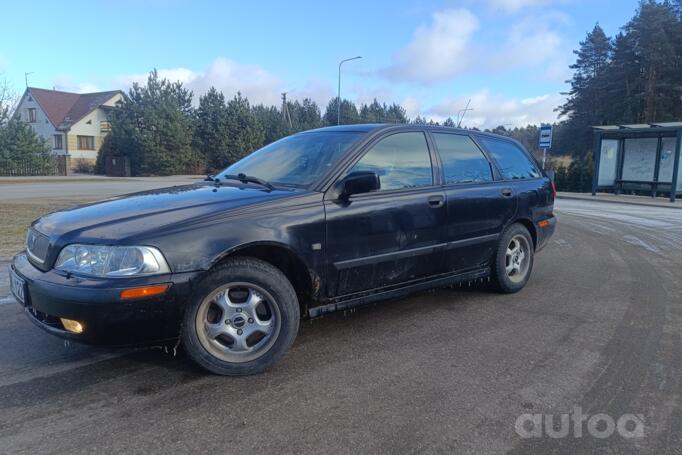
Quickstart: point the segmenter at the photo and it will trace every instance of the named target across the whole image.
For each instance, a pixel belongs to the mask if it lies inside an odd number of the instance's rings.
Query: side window
[[[487,137],[480,137],[479,139],[483,144],[495,160],[504,179],[510,180],[515,179],[528,179],[540,177],[540,173],[530,157],[520,148],[515,144],[511,142]]]
[[[492,173],[490,164],[478,147],[469,136],[445,133],[434,133],[433,135],[442,163],[444,170],[446,184],[453,183],[487,182],[492,181]]]
[[[380,176],[381,190],[386,190],[428,186],[433,185],[432,166],[424,132],[407,132],[394,134],[383,139],[373,146],[349,172],[362,171],[374,171]]]

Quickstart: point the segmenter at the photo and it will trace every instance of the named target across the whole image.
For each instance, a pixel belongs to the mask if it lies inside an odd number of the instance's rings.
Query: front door
[[[434,185],[431,155],[423,130],[391,134],[378,140],[368,150],[344,175],[356,171],[374,171],[380,176],[380,190],[351,196],[347,202],[325,199],[329,296],[341,296],[361,291],[395,285],[439,273],[442,266],[442,246],[446,216],[446,207],[444,194],[440,187]]]

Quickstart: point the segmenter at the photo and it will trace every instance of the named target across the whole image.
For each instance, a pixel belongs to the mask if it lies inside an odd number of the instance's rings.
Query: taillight
[[[555,199],[557,194],[556,185],[554,181],[552,179],[551,184],[552,194],[552,198]]]

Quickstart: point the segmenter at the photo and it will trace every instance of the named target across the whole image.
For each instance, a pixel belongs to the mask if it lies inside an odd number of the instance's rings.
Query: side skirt
[[[458,274],[452,274],[444,276],[439,276],[423,281],[408,283],[399,287],[388,289],[379,289],[335,298],[329,303],[308,309],[308,318],[314,318],[326,314],[348,309],[382,300],[401,297],[417,292],[451,285],[467,281],[475,280],[489,276],[491,271],[490,268],[485,268]]]

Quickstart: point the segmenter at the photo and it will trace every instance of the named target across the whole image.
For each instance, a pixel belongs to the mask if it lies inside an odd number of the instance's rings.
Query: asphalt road
[[[142,177],[126,178],[112,178],[97,176],[74,176],[72,177],[24,177],[0,178],[0,202],[19,202],[32,199],[39,199],[47,197],[67,199],[88,197],[95,199],[171,186],[190,184],[201,180],[201,176]]]
[[[279,365],[259,376],[233,379],[207,375],[192,365],[180,351],[176,357],[161,350],[109,351],[65,344],[34,327],[15,304],[0,305],[0,453],[285,453],[429,452],[452,453],[682,453],[682,280],[682,210],[562,200],[557,203],[560,223],[552,244],[538,255],[530,284],[518,295],[498,295],[478,286],[440,290],[303,323],[295,346]],[[514,425],[522,414],[539,413],[558,417],[579,408],[583,414],[604,413],[616,420],[625,414],[640,414],[644,437],[626,438],[617,433],[602,440],[584,432],[579,439],[573,430],[565,437],[520,438]]]

